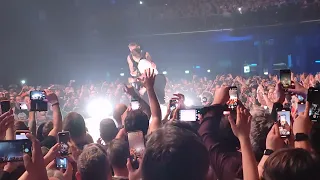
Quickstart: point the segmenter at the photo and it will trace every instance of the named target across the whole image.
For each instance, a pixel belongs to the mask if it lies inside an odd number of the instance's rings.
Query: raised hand
[[[284,142],[280,135],[279,128],[278,124],[276,123],[275,123],[269,132],[267,136],[266,143],[266,149],[270,149],[274,151],[275,151],[284,147]]]
[[[251,125],[251,121],[252,117],[249,112],[248,110],[243,107],[238,106],[237,108],[237,112],[236,123],[229,115],[229,119],[228,117],[234,135],[238,137],[238,139],[245,138],[249,138],[250,129]]]
[[[4,140],[6,133],[7,129],[12,125],[14,124],[14,119],[13,112],[12,108],[10,111],[5,113],[0,116],[0,140]]]
[[[141,179],[142,167],[141,169],[142,165],[142,160],[139,158],[137,159],[139,163],[139,167],[138,169],[134,169],[131,164],[129,157],[127,160],[127,164],[126,165],[129,172],[129,177],[128,175],[129,180],[139,180]]]
[[[45,90],[46,97],[49,103],[51,104],[55,104],[59,102],[57,95],[53,93],[53,92],[49,90]]]
[[[147,90],[150,89],[154,88],[155,78],[156,76],[154,72],[154,68],[153,70],[149,69],[147,71],[146,69],[144,76],[141,81],[142,82],[144,86]]]
[[[294,94],[300,95],[306,97],[306,96],[308,92],[308,90],[299,83],[300,82],[294,81],[295,88],[293,89],[288,89],[288,91]]]
[[[134,89],[133,86],[129,85],[125,85],[124,88],[124,92],[130,96],[133,97],[137,96],[137,94]]]
[[[295,120],[293,124],[293,132],[294,134],[299,133],[303,133],[309,135],[309,134],[311,131],[312,126],[312,122],[310,120],[309,115],[310,103],[308,102],[306,102],[306,107],[304,112],[300,113],[298,117]]]
[[[47,174],[45,167],[44,161],[41,149],[40,143],[33,135],[29,134],[26,134],[27,138],[32,142],[32,157],[31,157],[27,154],[26,153],[23,157],[24,164],[27,172],[28,172],[30,179],[39,180],[46,180],[48,179]]]
[[[220,88],[216,89],[215,96],[213,103],[213,105],[225,105],[229,99],[229,89],[231,89],[227,86],[223,86]]]

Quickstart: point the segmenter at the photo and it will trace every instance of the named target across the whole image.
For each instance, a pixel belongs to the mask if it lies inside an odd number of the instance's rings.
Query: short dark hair
[[[262,108],[256,108],[251,111],[252,117],[250,135],[250,139],[253,150],[255,157],[258,162],[260,161],[263,155],[263,152],[266,148],[266,138],[275,121],[272,118],[271,114]]]
[[[52,129],[53,129],[53,122],[51,121],[47,121],[49,122],[45,122],[42,129],[42,133],[43,137],[47,137]]]
[[[116,136],[118,132],[118,128],[117,128],[115,123],[112,119],[108,118],[107,119],[103,119],[100,123],[100,137],[105,141],[103,142],[107,143],[113,140]]]
[[[63,130],[65,131],[69,131],[70,133],[71,138],[74,139],[81,137],[86,134],[86,127],[84,119],[81,115],[75,112],[71,112],[67,114],[63,122]]]
[[[83,151],[80,155],[77,161],[77,169],[81,176],[81,180],[89,180],[93,179],[98,180],[104,180],[108,179],[108,175],[109,175],[111,170],[110,165],[108,161],[107,155],[103,148],[95,144],[90,144],[86,146],[85,147]]]
[[[126,132],[141,131],[142,131],[144,135],[146,135],[148,130],[149,124],[149,119],[148,117],[143,111],[139,110],[136,110],[128,112],[127,116],[125,119],[125,123],[124,125]]]
[[[108,158],[113,168],[122,168],[120,169],[126,168],[126,165],[127,159],[129,156],[129,143],[123,140],[115,139],[108,144],[107,145],[108,148],[107,149]]]
[[[20,121],[15,121],[14,125],[15,125],[16,130],[29,130],[29,129],[25,123],[26,122],[22,121],[18,120]]]
[[[264,165],[263,179],[266,180],[302,180],[300,179],[309,180],[318,179],[319,177],[318,169],[319,165],[318,164],[318,160],[313,157],[309,152],[303,149],[282,149],[277,151],[270,155],[270,156],[267,160]]]
[[[169,126],[155,130],[148,138],[146,144],[146,148],[143,160],[142,167],[142,178],[145,180],[175,180],[179,179],[188,180],[203,180],[206,178],[209,168],[209,155],[207,150],[205,146],[197,135],[185,129],[173,126]]]

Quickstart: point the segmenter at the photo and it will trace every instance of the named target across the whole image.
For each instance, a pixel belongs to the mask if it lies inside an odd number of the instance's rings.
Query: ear
[[[77,171],[75,175],[76,179],[77,180],[81,180],[81,177],[80,172]]]

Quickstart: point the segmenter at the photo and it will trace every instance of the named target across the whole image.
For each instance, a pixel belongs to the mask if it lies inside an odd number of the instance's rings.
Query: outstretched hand
[[[5,113],[0,116],[0,140],[4,140],[6,134],[6,130],[15,123],[14,122],[13,110],[11,108],[11,110]]]
[[[305,111],[299,114],[299,115],[295,120],[293,124],[293,131],[294,135],[298,133],[310,134],[312,126],[312,122],[310,120],[309,114],[310,104],[311,103],[307,102],[306,103]]]
[[[139,158],[137,159],[139,163],[139,167],[138,169],[134,169],[131,164],[129,157],[127,160],[127,164],[126,165],[129,172],[129,174],[128,178],[131,180],[140,180],[142,176],[141,174],[142,172],[142,160]]]
[[[140,80],[144,86],[147,90],[154,88],[155,80],[156,74],[155,76],[154,69],[150,70],[152,69],[149,69],[145,71],[144,76],[141,80],[140,78]]]
[[[250,129],[251,125],[251,121],[252,117],[249,112],[248,110],[243,107],[238,106],[237,108],[237,112],[236,123],[234,120],[230,115],[228,118],[234,135],[238,137],[238,139],[245,138],[249,138]]]
[[[266,149],[270,149],[274,151],[275,151],[284,147],[284,142],[280,135],[279,128],[278,124],[276,122],[272,127],[267,136],[266,143]]]

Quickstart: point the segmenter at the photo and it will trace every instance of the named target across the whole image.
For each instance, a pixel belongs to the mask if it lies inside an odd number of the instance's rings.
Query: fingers
[[[127,162],[126,165],[129,172],[133,172],[134,170],[132,166],[129,158],[127,158]]]
[[[310,104],[307,100],[305,107],[305,111],[304,111],[306,115],[308,115],[310,110]]]
[[[28,170],[32,165],[32,161],[31,158],[28,154],[24,154],[23,157],[24,167],[25,165],[27,172]]]
[[[236,125],[234,121],[234,118],[233,120],[231,116],[228,116],[228,119],[232,129],[233,129],[237,126]]]
[[[280,136],[279,125],[276,123],[275,122],[274,129],[275,135]]]
[[[41,147],[40,148],[40,143],[32,134],[28,133],[27,135],[26,133],[27,138],[32,142],[32,158],[34,161],[37,157],[35,156],[42,156]]]

